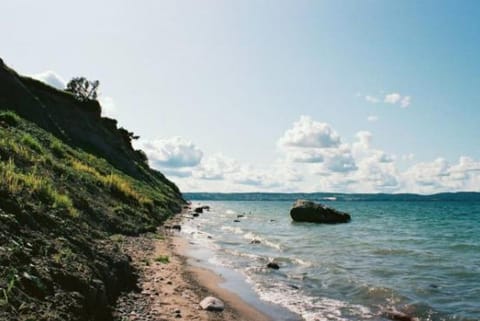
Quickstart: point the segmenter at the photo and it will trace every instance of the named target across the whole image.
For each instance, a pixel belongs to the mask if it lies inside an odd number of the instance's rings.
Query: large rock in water
[[[294,221],[303,222],[325,223],[328,224],[344,223],[349,222],[351,218],[349,214],[342,212],[338,211],[334,209],[321,204],[317,204],[311,201],[305,200],[297,200],[293,206],[290,212],[291,217]]]

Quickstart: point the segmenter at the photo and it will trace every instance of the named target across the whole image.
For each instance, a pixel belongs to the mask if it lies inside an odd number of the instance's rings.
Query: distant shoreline
[[[289,201],[293,202],[298,199],[307,199],[317,201],[407,201],[461,201],[480,202],[480,192],[455,192],[432,194],[428,195],[424,194],[398,193],[399,194],[371,193],[305,193],[270,193],[262,192],[240,193],[227,193],[205,192],[187,192],[182,193],[185,199],[189,200],[210,201],[276,201]]]

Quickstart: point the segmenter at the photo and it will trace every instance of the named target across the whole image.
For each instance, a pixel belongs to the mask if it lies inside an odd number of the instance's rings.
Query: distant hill
[[[429,195],[409,194],[356,194],[334,193],[183,193],[184,197],[188,200],[208,200],[231,201],[294,201],[298,199],[307,199],[317,201],[405,201],[480,201],[480,193],[474,192],[458,192],[456,193],[442,193]]]
[[[58,90],[38,81],[19,75],[0,60],[0,320],[103,320],[112,320],[110,308],[121,291],[134,288],[136,280],[129,259],[118,245],[118,239],[125,235],[133,235],[154,230],[166,218],[179,211],[185,201],[176,185],[148,166],[144,154],[132,148],[128,131],[118,128],[115,120],[101,117],[101,108],[97,101],[79,102],[71,94]]]

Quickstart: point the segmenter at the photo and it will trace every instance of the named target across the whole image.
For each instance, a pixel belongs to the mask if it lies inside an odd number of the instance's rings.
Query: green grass
[[[0,190],[6,191],[15,196],[22,192],[37,196],[41,200],[54,208],[58,208],[66,210],[72,217],[77,217],[79,214],[73,205],[72,201],[68,195],[58,192],[53,186],[49,179],[36,173],[38,169],[34,166],[28,174],[21,173],[16,167],[14,160],[11,158],[6,162],[0,162]]]
[[[6,191],[17,199],[27,198],[35,206],[44,206],[43,212],[53,209],[66,214],[72,218],[79,218],[86,209],[98,216],[101,212],[102,218],[98,220],[116,233],[123,230],[128,234],[135,234],[141,231],[152,231],[162,219],[169,215],[171,206],[178,201],[178,192],[163,182],[164,178],[148,168],[138,167],[147,180],[139,180],[125,174],[114,167],[104,159],[65,144],[62,140],[40,129],[11,112],[0,112],[0,190]],[[9,126],[2,119],[8,119],[8,123],[16,123],[15,127]]]
[[[4,111],[0,112],[0,122],[3,122],[10,126],[16,126],[21,122],[20,117],[13,112],[11,111]]]
[[[33,137],[29,134],[28,133],[24,133],[21,139],[21,143],[40,153],[43,153],[43,148],[39,142]]]
[[[57,139],[53,139],[50,143],[49,147],[53,155],[54,155],[61,158],[65,156],[66,153],[62,143],[58,140]]]
[[[11,296],[12,291],[15,286],[17,279],[16,271],[14,270],[10,270],[10,271],[6,277],[5,284],[6,282],[6,286],[5,288],[1,288],[0,306],[4,306],[9,304],[9,300]]]
[[[156,262],[157,262],[161,263],[166,264],[170,262],[169,257],[170,256],[164,255],[159,255],[161,256],[157,256],[154,260]]]

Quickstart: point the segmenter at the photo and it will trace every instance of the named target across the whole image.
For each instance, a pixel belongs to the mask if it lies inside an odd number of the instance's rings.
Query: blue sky
[[[34,75],[48,82],[65,80],[80,75],[101,81],[102,102],[108,114],[143,138],[136,144],[148,152],[152,165],[163,171],[185,191],[331,191],[354,192],[432,192],[480,189],[479,104],[480,4],[476,1],[191,1],[83,1],[75,6],[59,1],[7,1],[2,4],[5,14],[0,23],[2,34],[2,58],[21,73]]]

